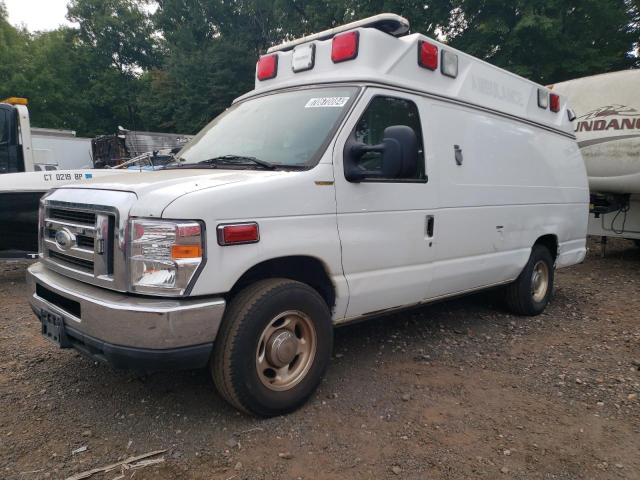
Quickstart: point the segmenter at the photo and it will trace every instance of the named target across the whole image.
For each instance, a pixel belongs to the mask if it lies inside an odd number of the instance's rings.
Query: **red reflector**
[[[431,70],[436,70],[438,67],[438,48],[437,46],[421,40],[418,44],[418,62],[421,67]]]
[[[333,62],[336,63],[354,59],[357,57],[359,45],[359,31],[354,31],[352,32],[348,32],[334,37],[332,41],[332,50],[331,57]]]
[[[259,241],[259,229],[257,223],[246,223],[248,224],[222,225],[218,226],[218,243],[223,246],[228,245],[240,244],[255,243]]]
[[[554,93],[550,94],[550,108],[552,112],[556,112],[556,113],[560,111],[560,96]]]
[[[274,78],[277,74],[278,60],[278,55],[276,54],[261,56],[257,64],[257,77],[260,81]]]

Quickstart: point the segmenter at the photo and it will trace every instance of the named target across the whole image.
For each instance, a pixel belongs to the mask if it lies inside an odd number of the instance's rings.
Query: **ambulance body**
[[[176,166],[160,171],[56,189],[44,199],[41,214],[41,262],[29,268],[32,307],[42,324],[43,334],[62,347],[72,347],[115,366],[146,369],[210,367],[218,392],[239,409],[259,415],[275,415],[297,408],[313,393],[330,361],[333,326],[484,289],[503,286],[508,305],[518,314],[535,315],[543,311],[552,294],[555,269],[580,263],[585,255],[588,202],[587,178],[563,96],[418,34],[406,35],[408,21],[386,14],[274,48],[257,62],[256,87],[210,123],[179,153]]]

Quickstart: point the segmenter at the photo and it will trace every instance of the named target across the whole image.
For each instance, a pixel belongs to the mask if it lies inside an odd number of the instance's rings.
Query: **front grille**
[[[76,236],[76,242],[78,246],[79,247],[87,249],[94,251],[95,241],[96,240],[92,237],[80,235]]]
[[[50,258],[68,266],[84,271],[88,273],[94,273],[94,262],[69,255],[60,253],[50,250],[49,250],[48,254]]]
[[[89,225],[95,225],[96,221],[96,214],[93,212],[89,212],[77,210],[70,210],[58,208],[51,208],[49,211],[49,218],[56,220],[71,222],[78,224]]]
[[[92,206],[87,206],[84,210],[76,205],[70,208],[57,204],[45,206],[45,213],[43,235],[43,251],[44,257],[50,265],[63,268],[65,272],[82,274],[84,279],[86,274],[91,274],[94,278],[109,279],[113,275],[114,261],[113,249],[115,230],[115,214],[101,211]]]

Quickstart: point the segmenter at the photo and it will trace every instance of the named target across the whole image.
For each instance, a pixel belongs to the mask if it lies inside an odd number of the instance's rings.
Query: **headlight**
[[[202,228],[200,223],[192,221],[188,222],[181,222],[160,220],[132,219],[130,223],[131,240],[130,249],[130,283],[132,291],[160,295],[183,295],[203,260],[203,249]]]

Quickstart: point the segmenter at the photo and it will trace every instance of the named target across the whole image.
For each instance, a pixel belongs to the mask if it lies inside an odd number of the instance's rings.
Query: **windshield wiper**
[[[241,165],[251,163],[266,169],[272,170],[276,168],[276,165],[252,156],[246,156],[229,154],[227,155],[220,156],[197,162],[200,165],[218,165],[222,164],[235,165]]]

